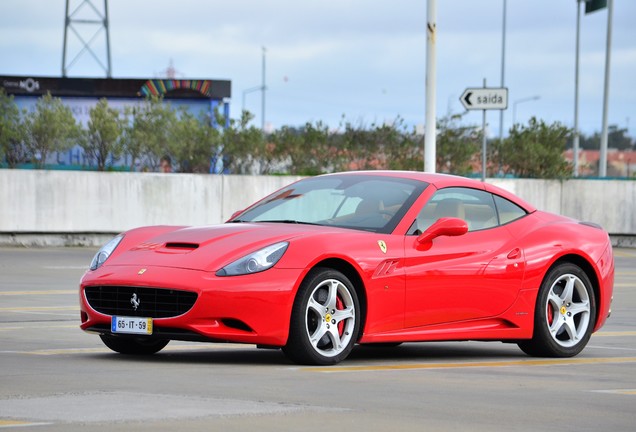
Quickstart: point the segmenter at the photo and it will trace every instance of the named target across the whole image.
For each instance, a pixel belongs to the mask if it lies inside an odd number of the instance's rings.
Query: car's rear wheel
[[[556,266],[549,271],[542,284],[538,296],[535,311],[535,324],[533,339],[519,342],[519,347],[529,355],[552,357],[569,357],[577,355],[586,345],[590,339],[596,316],[596,305],[591,283],[586,273],[576,265],[569,263],[563,263]]]
[[[129,355],[149,355],[154,354],[164,348],[169,342],[169,340],[161,339],[152,339],[121,336],[100,335],[101,340],[107,347],[116,352]]]
[[[316,268],[310,272],[300,286],[292,311],[288,343],[283,349],[286,355],[292,360],[301,364],[326,365],[335,364],[345,359],[350,353],[357,339],[360,323],[360,309],[357,294],[350,280],[343,274],[336,270],[324,268]]]

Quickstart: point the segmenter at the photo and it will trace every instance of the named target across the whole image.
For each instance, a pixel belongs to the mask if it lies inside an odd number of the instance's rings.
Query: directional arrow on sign
[[[460,101],[466,110],[502,110],[507,108],[508,104],[508,88],[467,88],[460,97]]]

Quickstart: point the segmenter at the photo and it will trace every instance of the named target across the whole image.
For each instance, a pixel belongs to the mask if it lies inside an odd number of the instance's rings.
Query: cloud
[[[115,77],[152,77],[164,73],[170,62],[186,77],[232,80],[232,114],[239,113],[245,93],[245,106],[256,114],[255,124],[260,124],[260,92],[243,93],[262,83],[262,47],[266,47],[267,120],[276,126],[320,119],[337,126],[343,117],[369,122],[400,116],[414,124],[424,122],[427,3],[422,0],[374,1],[352,0],[295,1],[289,0],[244,0],[220,3],[197,0],[131,0],[109,2],[112,66]],[[507,1],[506,78],[511,103],[520,98],[539,94],[542,99],[518,106],[518,120],[526,121],[529,116],[572,122],[576,1],[535,0],[537,1]],[[437,106],[439,115],[463,110],[457,99],[466,87],[480,85],[485,77],[491,87],[501,84],[502,0],[437,0]],[[0,55],[3,59],[0,74],[60,75],[65,2],[45,0],[2,0],[0,19]],[[636,12],[636,1],[615,1],[613,40],[610,118],[619,121],[634,115],[633,77],[636,71],[636,34],[632,22]],[[584,128],[597,131],[598,107],[602,105],[602,97],[607,11],[581,16],[581,116],[589,119]],[[86,56],[73,67],[71,75],[103,76],[103,71]],[[481,123],[480,113],[472,113],[465,118],[470,122]],[[511,107],[504,115],[507,126],[511,123]],[[498,123],[498,113],[489,114],[489,121]],[[70,0],[72,8],[82,2]]]

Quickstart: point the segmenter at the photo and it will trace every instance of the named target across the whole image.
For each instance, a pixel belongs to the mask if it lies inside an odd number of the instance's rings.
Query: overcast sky
[[[266,122],[275,128],[285,125],[296,126],[320,120],[336,128],[342,117],[356,125],[404,119],[410,126],[425,123],[425,87],[427,2],[423,0],[248,0],[222,1],[109,0],[112,71],[113,78],[161,78],[172,61],[179,78],[226,79],[232,82],[231,117],[238,117],[245,96],[245,108],[254,113],[256,126],[261,124],[261,93],[244,91],[262,84],[262,47],[266,47]],[[517,122],[525,122],[533,115],[548,121],[573,126],[576,17],[576,0],[508,0],[505,69],[505,87],[509,87],[509,107],[504,116],[504,129],[510,128],[515,110]],[[501,86],[501,63],[503,0],[437,0],[437,116],[464,111],[458,99],[466,87],[480,87],[485,77],[489,87]],[[65,0],[0,0],[0,75],[61,76],[65,5]],[[636,135],[636,0],[614,0],[610,85],[609,123],[628,129],[631,136]],[[607,15],[607,9],[581,16],[580,123],[583,133],[601,131]],[[105,77],[105,73],[89,55],[83,55],[69,70],[70,77]],[[499,129],[499,111],[488,111],[489,132],[496,137]],[[105,63],[105,45],[101,34],[92,46]],[[464,117],[465,124],[481,124],[481,111],[473,111]],[[76,55],[76,37],[70,34],[69,59]],[[103,0],[91,0],[98,9],[103,10]],[[83,2],[71,0],[71,10]],[[538,95],[538,100],[519,102]]]

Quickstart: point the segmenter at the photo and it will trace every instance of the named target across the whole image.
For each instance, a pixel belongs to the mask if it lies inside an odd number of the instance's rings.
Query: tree
[[[241,117],[238,121],[234,119],[230,120],[230,125],[222,130],[221,141],[221,147],[225,165],[232,173],[241,174],[255,174],[261,172],[261,158],[267,149],[263,132],[259,129],[253,126],[247,126],[253,117],[253,115],[247,111],[243,111]]]
[[[62,103],[61,98],[54,98],[48,93],[37,100],[35,111],[27,114],[25,121],[26,145],[32,157],[33,162],[37,168],[44,168],[48,155],[54,152],[61,152],[69,149],[80,140],[81,131],[70,109]]]
[[[128,110],[127,113],[131,118],[129,126],[125,128],[124,151],[132,157],[131,170],[134,170],[135,161],[139,158],[144,158],[143,162],[151,171],[156,171],[162,157],[169,153],[169,142],[171,138],[171,128],[177,118],[175,111],[168,105],[163,103],[160,97],[150,97],[139,105]]]
[[[328,164],[333,161],[333,155],[338,152],[333,147],[330,153],[330,138],[328,128],[324,123],[318,122],[314,124],[307,122],[303,127],[299,128],[284,126],[270,136],[272,155],[276,157],[280,165],[286,164],[290,174],[301,175],[316,175],[328,171]]]
[[[422,170],[424,163],[424,135],[417,133],[415,127],[409,130],[404,126],[402,118],[393,124],[396,133],[391,135],[393,139],[388,140],[384,148],[386,155],[388,169],[401,170],[413,170],[417,171]]]
[[[628,130],[626,128],[622,129],[615,125],[610,125],[608,128],[608,148],[614,148],[620,150],[632,150],[636,144],[627,134]],[[585,134],[580,134],[579,143],[580,150],[599,150],[601,141],[601,132],[596,132],[590,136],[586,136]],[[567,148],[569,149],[573,148],[573,141],[572,137],[568,139]]]
[[[102,98],[95,107],[91,108],[86,139],[81,144],[84,149],[87,156],[96,160],[98,171],[104,171],[109,156],[116,157],[120,156],[123,148],[122,139],[122,133],[124,126],[124,121],[121,119],[118,111],[108,106],[108,101]]]
[[[466,175],[473,172],[471,161],[480,151],[479,145],[483,132],[478,130],[476,126],[461,126],[456,123],[461,119],[462,114],[446,116],[437,122],[438,137],[437,135],[436,162],[437,171],[443,173],[449,173],[459,175]]]
[[[169,153],[178,166],[177,171],[186,173],[198,172],[200,173],[209,172],[210,159],[213,152],[212,149],[218,147],[220,139],[218,130],[212,126],[207,118],[198,119],[188,111],[184,109],[180,111],[171,129],[171,134],[168,146]]]
[[[346,122],[344,126],[344,131],[339,138],[340,144],[338,147],[343,150],[339,153],[344,156],[344,160],[336,161],[336,171],[340,171],[354,169],[358,170],[375,169],[383,168],[386,161],[383,151],[382,135],[390,135],[394,128],[390,126],[372,124],[371,128],[367,128],[362,125],[354,126],[350,122]]]
[[[505,173],[511,173],[518,177],[541,178],[563,178],[571,175],[572,167],[565,159],[563,155],[566,147],[566,142],[572,131],[558,122],[548,125],[544,122],[533,117],[529,121],[528,125],[515,124],[509,132],[509,137],[503,141],[503,144],[495,143],[496,152],[499,157],[500,163]]]
[[[12,96],[6,95],[4,89],[0,89],[0,161],[6,159],[7,163],[10,168],[14,168],[19,164],[25,162],[28,158],[25,145],[23,144],[24,136],[20,111]]]
[[[630,137],[626,135],[628,131],[620,128],[616,125],[612,125],[608,127],[608,148],[614,148],[620,150],[631,150],[633,146],[633,143]]]

